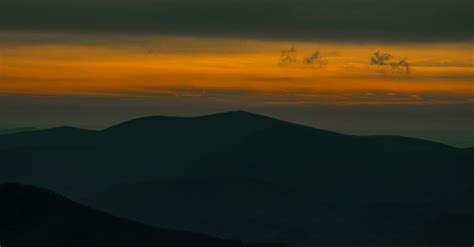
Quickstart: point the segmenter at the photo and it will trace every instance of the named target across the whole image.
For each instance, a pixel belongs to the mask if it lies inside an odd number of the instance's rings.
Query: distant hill
[[[0,189],[0,198],[2,198],[0,205],[0,244],[4,246],[25,247],[35,246],[46,247],[73,247],[86,246],[95,247],[114,246],[118,247],[123,246],[150,246],[177,247],[188,246],[243,247],[284,247],[281,245],[244,243],[239,241],[223,240],[195,233],[156,228],[132,221],[120,218],[82,206],[48,190],[17,184],[1,184]]]
[[[81,200],[84,204],[92,206],[120,216],[127,217],[149,224],[177,229],[194,230],[227,238],[234,238],[255,241],[301,242],[301,239],[306,239],[311,232],[305,227],[309,224],[307,208],[320,212],[328,212],[332,205],[326,205],[295,189],[291,189],[280,185],[246,178],[230,177],[214,178],[194,180],[177,180],[115,186],[113,188]],[[177,219],[175,215],[181,215]],[[313,225],[313,231],[317,226]]]
[[[4,129],[0,129],[0,135],[9,134],[24,132],[36,131],[40,129],[33,127],[21,127],[23,128],[18,128]]]
[[[117,215],[130,218],[153,225],[197,231],[228,238],[298,243],[302,246],[353,246],[376,247],[380,246],[429,247],[452,247],[469,245],[474,235],[474,191],[464,191],[446,198],[420,203],[399,202],[389,201],[381,202],[377,198],[364,202],[355,203],[351,201],[321,201],[317,194],[295,190],[277,185],[245,178],[224,177],[198,180],[170,181],[116,186],[106,191],[84,199],[84,203]],[[178,220],[174,215],[182,215]]]
[[[237,111],[205,116],[188,118],[156,116],[131,120],[100,131],[63,127],[0,136],[0,182],[21,182],[49,188],[77,200],[83,200],[93,206],[152,224],[161,225],[251,240],[255,238],[293,240],[305,243],[307,238],[312,239],[311,246],[324,240],[324,246],[329,246],[327,239],[347,239],[347,243],[361,242],[360,246],[368,246],[369,239],[376,245],[389,246],[395,236],[365,230],[366,211],[378,205],[399,205],[403,208],[427,207],[437,200],[449,201],[452,196],[474,189],[474,149],[463,149],[424,140],[395,136],[352,136],[308,127],[242,111]],[[189,221],[173,218],[180,210],[210,214],[206,216],[189,215]],[[422,220],[414,225],[402,221],[396,228],[403,228],[407,226],[429,228],[433,225]],[[226,213],[236,215],[225,222],[225,209],[236,209]],[[405,245],[408,233],[399,232],[401,240]],[[426,217],[433,219],[445,213],[439,212]],[[389,215],[386,210],[381,210],[381,219]],[[152,205],[165,211],[154,213]],[[238,201],[255,201],[256,204],[243,204]],[[452,210],[455,215],[466,211]],[[97,195],[102,195],[103,199],[96,201]],[[198,204],[201,209],[189,208]],[[221,211],[219,205],[226,205]],[[231,176],[234,180],[226,181]],[[242,210],[247,205],[249,210]]]

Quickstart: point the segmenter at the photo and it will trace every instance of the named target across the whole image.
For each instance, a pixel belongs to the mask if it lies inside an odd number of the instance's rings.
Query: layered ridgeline
[[[220,247],[284,247],[283,245],[263,244],[252,244],[239,241],[224,240],[211,237],[202,234],[151,227],[140,223],[115,217],[109,214],[86,207],[65,198],[51,191],[31,186],[16,184],[1,184],[0,189],[0,196],[2,200],[0,204],[0,244],[4,246],[25,247],[35,246],[46,247],[81,247],[85,246],[96,247],[113,246],[120,247],[133,246],[154,247],[158,246],[167,247],[199,246]]]
[[[294,124],[245,112],[238,111],[207,116],[188,118],[166,117],[150,117],[132,120],[101,131],[94,131],[65,127],[0,136],[0,181],[12,181],[44,186],[103,210],[152,224],[209,233],[219,236],[250,240],[274,240],[298,243],[308,246],[393,246],[453,246],[472,242],[469,236],[473,232],[471,195],[474,184],[474,150],[454,148],[446,145],[417,139],[393,136],[350,136]],[[187,217],[172,217],[181,214]]]

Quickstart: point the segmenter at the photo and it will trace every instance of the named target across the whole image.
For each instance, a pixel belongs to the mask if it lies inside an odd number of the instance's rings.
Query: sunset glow
[[[471,43],[418,44],[398,44],[392,43],[376,44],[267,41],[181,37],[110,37],[96,36],[88,37],[89,43],[80,43],[84,37],[72,40],[44,35],[2,33],[2,36],[15,36],[26,41],[13,44],[6,41],[1,44],[0,94],[86,95],[142,97],[153,95],[173,95],[177,97],[195,97],[220,101],[245,101],[251,104],[446,104],[474,103],[474,72]],[[369,64],[369,60],[377,50],[393,55],[393,61],[406,58],[412,66],[409,74],[404,69]],[[294,47],[296,63],[281,64],[281,51]],[[304,64],[303,59],[315,51],[319,52],[320,58],[325,64]]]

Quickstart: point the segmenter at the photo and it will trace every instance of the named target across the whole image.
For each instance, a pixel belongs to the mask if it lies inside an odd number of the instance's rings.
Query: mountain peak
[[[258,114],[256,114],[242,110],[236,110],[234,111],[225,112],[222,114],[224,114],[228,113],[226,114],[242,115],[252,115],[254,116]]]
[[[236,111],[232,111],[207,115],[192,117],[161,116],[151,116],[133,119],[108,128],[104,130],[106,132],[125,131],[137,133],[140,132],[164,130],[172,130],[190,128],[194,130],[200,127],[212,127],[218,124],[220,127],[227,126],[235,129],[239,126],[250,125],[265,123],[271,121],[281,121],[272,118],[240,110]]]
[[[242,110],[236,110],[234,111],[230,111],[224,112],[208,115],[200,116],[203,117],[214,117],[218,116],[225,117],[236,117],[255,118],[265,118],[269,119],[271,118],[261,115],[257,114]]]

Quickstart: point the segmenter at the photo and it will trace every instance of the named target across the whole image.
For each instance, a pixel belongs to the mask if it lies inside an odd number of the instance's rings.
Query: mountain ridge
[[[125,131],[137,131],[144,127],[158,127],[165,123],[176,124],[176,121],[181,122],[201,120],[210,120],[212,121],[221,118],[240,119],[265,122],[268,124],[279,124],[290,125],[294,127],[305,128],[309,130],[315,131],[321,134],[331,134],[349,137],[371,139],[383,138],[386,139],[395,139],[416,142],[422,142],[433,145],[434,144],[459,149],[465,149],[467,150],[474,149],[474,147],[459,148],[443,143],[417,138],[395,135],[354,135],[344,134],[333,131],[321,129],[300,124],[293,123],[275,118],[265,116],[241,110],[237,110],[207,115],[190,117],[172,116],[167,116],[161,115],[141,117],[125,121],[100,130],[92,130],[68,126],[61,126],[44,129],[38,129],[25,132],[11,133],[3,134],[3,136],[26,136],[30,134],[43,134],[53,132],[60,134],[69,134],[82,132],[91,134],[94,133],[97,135],[106,135],[110,132],[114,132],[122,129]],[[176,128],[181,126],[171,126]],[[151,131],[149,129],[145,131]]]
[[[0,181],[20,181],[46,186],[73,182],[78,185],[59,186],[51,188],[67,195],[72,195],[63,188],[80,188],[96,187],[101,190],[108,185],[177,178],[184,176],[201,177],[234,175],[251,177],[279,183],[307,183],[314,180],[324,183],[333,183],[327,178],[336,176],[339,180],[356,180],[349,173],[357,174],[375,180],[377,175],[392,176],[388,171],[393,169],[393,176],[406,175],[406,180],[416,183],[417,177],[423,175],[427,169],[436,174],[433,178],[441,175],[442,170],[448,168],[443,176],[461,177],[471,173],[471,168],[467,164],[474,159],[474,149],[461,149],[438,143],[413,138],[377,136],[366,137],[346,135],[313,128],[241,111],[235,111],[205,116],[187,118],[173,117],[149,117],[130,120],[101,131],[86,130],[70,127],[62,127],[0,136],[0,162],[9,165],[0,167]],[[79,186],[81,177],[86,181],[85,186]],[[384,163],[385,172],[379,165],[380,161]],[[454,167],[447,167],[451,162]],[[47,181],[47,177],[54,178]]]

